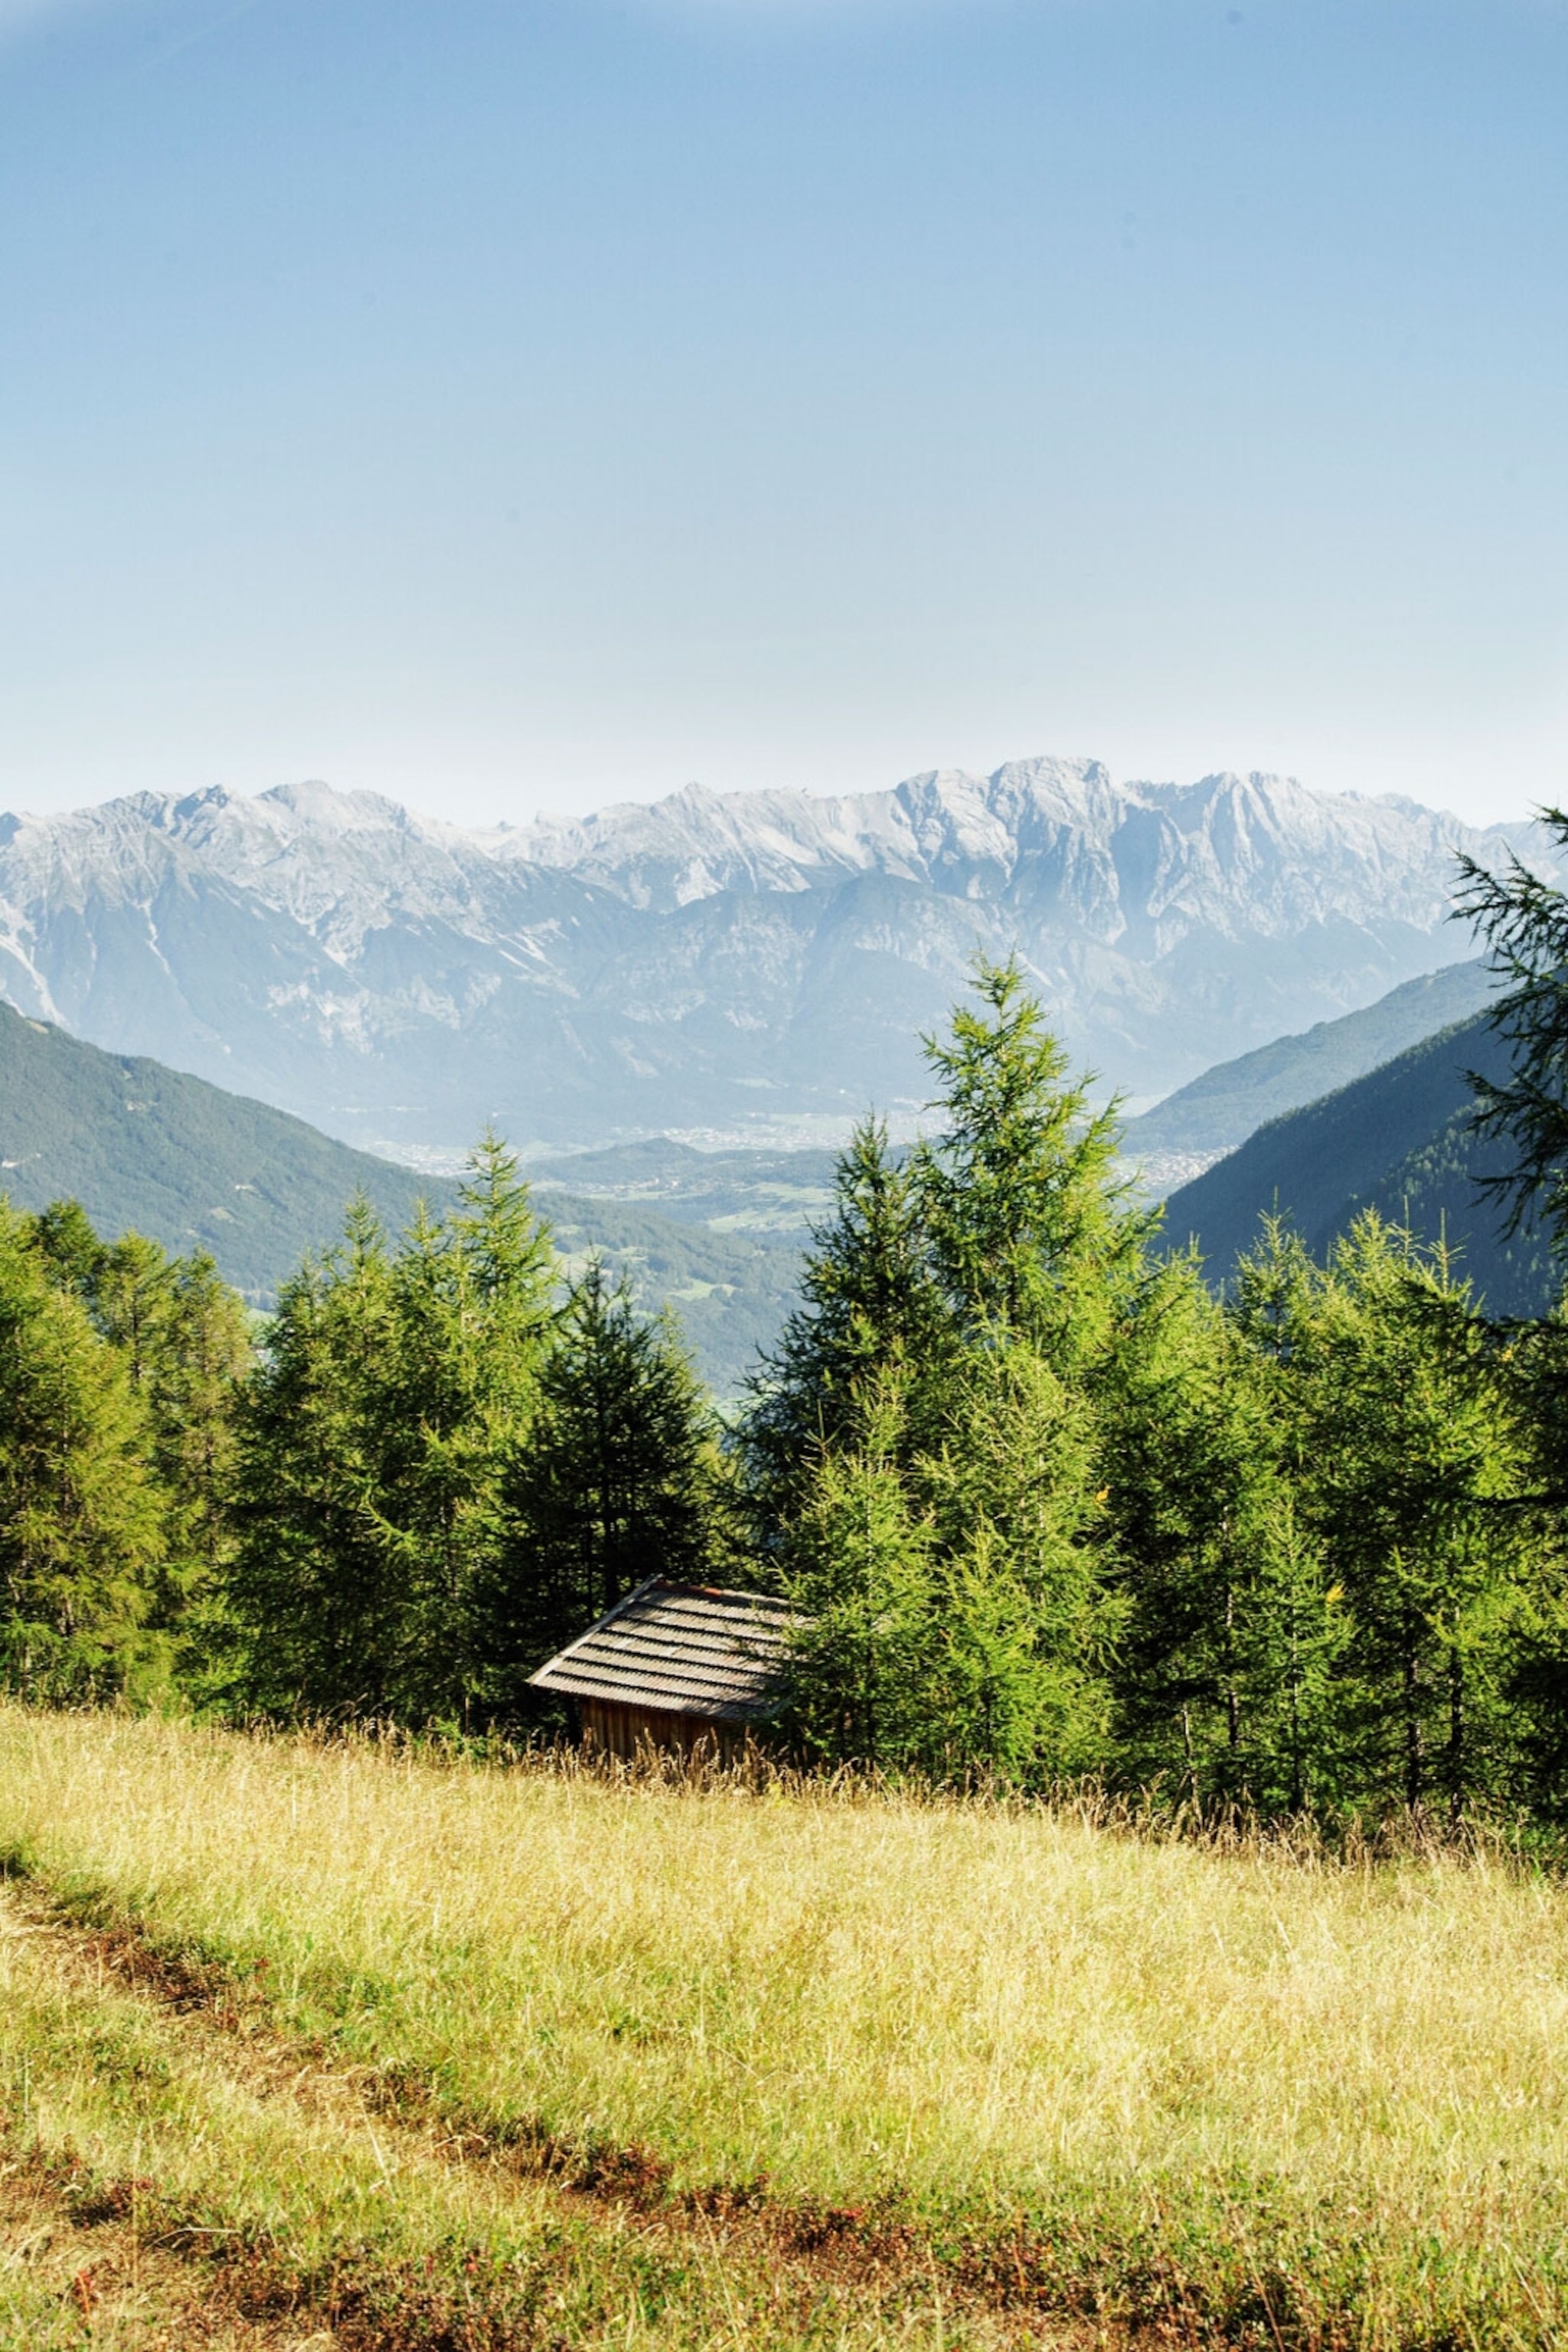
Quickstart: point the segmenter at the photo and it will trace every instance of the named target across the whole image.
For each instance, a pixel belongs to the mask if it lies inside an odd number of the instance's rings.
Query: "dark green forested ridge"
[[[1531,1316],[1546,1310],[1559,1284],[1549,1252],[1538,1237],[1503,1235],[1503,1218],[1477,1181],[1501,1165],[1506,1148],[1474,1136],[1471,1070],[1500,1077],[1509,1066],[1509,1048],[1481,1014],[1426,1039],[1353,1083],[1262,1127],[1240,1148],[1169,1196],[1165,1232],[1176,1246],[1194,1241],[1215,1279],[1226,1278],[1255,1241],[1259,1215],[1274,1209],[1289,1214],[1311,1253],[1321,1257],[1368,1207],[1432,1243],[1443,1236],[1491,1312]]]
[[[18,1207],[36,1210],[62,1196],[78,1199],[95,1225],[109,1233],[134,1228],[175,1253],[205,1250],[233,1286],[250,1297],[270,1297],[304,1249],[338,1227],[345,1200],[359,1191],[394,1224],[408,1221],[426,1185],[411,1171],[336,1142],[298,1118],[142,1057],[112,1055],[0,1004],[0,1184]]]
[[[1261,1126],[1335,1091],[1442,1031],[1479,1013],[1495,988],[1486,960],[1469,960],[1405,982],[1367,1007],[1287,1036],[1206,1071],[1127,1125],[1124,1149],[1133,1160],[1233,1151]]]

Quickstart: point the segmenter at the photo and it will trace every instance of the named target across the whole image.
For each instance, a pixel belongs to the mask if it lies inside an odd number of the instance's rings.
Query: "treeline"
[[[1512,1804],[1552,1814],[1568,1799],[1568,1617],[1563,1532],[1568,1326],[1489,1323],[1448,1256],[1369,1213],[1321,1265],[1280,1220],[1268,1218],[1228,1298],[1215,1298],[1194,1257],[1162,1250],[1157,1223],[1116,1180],[1114,1121],[1091,1111],[1016,970],[990,971],[931,1059],[942,1086],[944,1133],[897,1164],[875,1126],[861,1131],[842,1166],[838,1208],[742,1437],[763,1557],[812,1619],[799,1694],[803,1735],[817,1752],[948,1775],[998,1771],[1027,1783],[1081,1775],[1267,1811]]]
[[[394,1245],[363,1202],[351,1207],[341,1244],[300,1266],[267,1322],[249,1317],[205,1257],[177,1258],[136,1235],[106,1245],[74,1202],[26,1217],[0,1206],[0,1678],[37,1701],[186,1702],[242,1716],[372,1718],[460,1730],[529,1720],[526,1677],[545,1656],[654,1569],[682,1578],[730,1573],[735,1543],[732,1472],[721,1448],[719,1423],[667,1318],[646,1319],[595,1262],[569,1282],[508,1152],[487,1139],[447,1219],[422,1218]]]
[[[900,1156],[873,1121],[842,1156],[836,1207],[807,1259],[802,1303],[728,1428],[701,1392],[668,1318],[647,1319],[593,1263],[569,1279],[505,1150],[484,1143],[452,1213],[391,1241],[362,1204],[335,1250],[306,1263],[258,1327],[203,1259],[172,1259],[144,1240],[102,1243],[75,1207],[0,1216],[0,1672],[37,1699],[193,1703],[216,1711],[521,1732],[557,1727],[527,1687],[533,1668],[647,1574],[763,1586],[795,1601],[800,1626],[787,1734],[808,1758],[1039,1787],[1079,1777],[1265,1812],[1510,1806],[1556,1820],[1568,1807],[1568,1321],[1489,1321],[1446,1253],[1368,1213],[1321,1265],[1274,1219],[1222,1301],[1118,1175],[1114,1117],[1095,1111],[1014,967],[985,968],[931,1056],[934,1139]]]

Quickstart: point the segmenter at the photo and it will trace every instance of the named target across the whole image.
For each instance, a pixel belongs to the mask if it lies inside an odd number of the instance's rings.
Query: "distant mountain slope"
[[[1320,794],[1278,777],[1215,775],[1191,784],[1117,782],[1098,761],[1042,759],[1008,764],[984,779],[947,771],[862,796],[681,793],[653,807],[613,808],[582,824],[474,833],[424,819],[376,796],[303,784],[242,800],[216,789],[183,798],[145,793],[60,818],[0,818],[0,992],[26,1013],[273,1102],[371,1149],[460,1145],[489,1117],[521,1144],[596,1142],[682,1129],[762,1142],[807,1139],[875,1105],[897,1110],[926,1097],[918,1034],[941,1023],[977,950],[1020,953],[1072,1054],[1131,1092],[1159,1093],[1309,1020],[1350,1012],[1449,958],[1454,852],[1542,851],[1529,826],[1479,832],[1405,800]]]
[[[226,1278],[254,1301],[266,1304],[308,1248],[326,1246],[340,1234],[346,1202],[362,1189],[393,1231],[405,1226],[421,1195],[445,1207],[452,1187],[342,1145],[293,1117],[142,1058],[113,1055],[0,1005],[0,1189],[26,1209],[65,1195],[79,1198],[97,1227],[110,1235],[135,1227],[176,1252],[207,1249]],[[595,1248],[630,1276],[647,1305],[675,1304],[707,1381],[725,1398],[738,1394],[760,1345],[770,1343],[796,1294],[800,1234],[712,1232],[611,1200],[585,1202],[552,1190],[538,1200],[568,1258]]]
[[[0,1005],[0,1187],[19,1205],[34,1209],[65,1194],[79,1198],[96,1225],[110,1234],[134,1227],[177,1252],[206,1249],[229,1282],[253,1298],[270,1295],[307,1246],[323,1244],[340,1232],[345,1202],[362,1188],[391,1226],[406,1223],[421,1194],[444,1196],[449,1189],[323,1136],[301,1120],[140,1057],[112,1055]]]
[[[1145,1165],[1157,1190],[1166,1171],[1176,1183],[1198,1171],[1193,1166],[1235,1150],[1261,1125],[1338,1089],[1409,1048],[1482,1010],[1495,984],[1484,961],[1459,962],[1405,982],[1367,1008],[1287,1036],[1206,1072],[1127,1125],[1124,1151]]]
[[[728,1403],[740,1398],[762,1352],[772,1349],[788,1313],[798,1301],[804,1234],[799,1230],[725,1232],[611,1200],[583,1200],[542,1188],[535,1198],[570,1265],[579,1265],[591,1249],[627,1276],[645,1308],[671,1307],[705,1381],[718,1399]]]
[[[1504,1163],[1497,1147],[1479,1151],[1468,1134],[1470,1068],[1499,1079],[1508,1072],[1508,1051],[1480,1016],[1447,1028],[1325,1097],[1264,1125],[1237,1150],[1169,1197],[1165,1213],[1165,1235],[1176,1245],[1195,1238],[1214,1278],[1228,1276],[1237,1255],[1256,1242],[1260,1215],[1274,1209],[1287,1212],[1318,1255],[1368,1206],[1434,1240],[1441,1231],[1462,1253],[1461,1265],[1497,1314],[1535,1313],[1546,1307],[1557,1287],[1549,1255],[1538,1241],[1501,1242],[1496,1209],[1477,1191],[1475,1178]]]

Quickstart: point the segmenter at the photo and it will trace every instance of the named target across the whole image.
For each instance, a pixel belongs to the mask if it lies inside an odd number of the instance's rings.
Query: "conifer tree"
[[[79,1202],[63,1199],[19,1223],[51,1286],[79,1304],[122,1368],[136,1413],[142,1489],[159,1519],[156,1557],[142,1600],[138,1675],[142,1688],[168,1687],[196,1663],[227,1546],[227,1482],[237,1390],[250,1355],[244,1307],[205,1255],[172,1259],[159,1244],[132,1232],[110,1244],[99,1237]]]
[[[146,1465],[144,1421],[120,1356],[98,1332],[70,1282],[61,1283],[30,1225],[0,1200],[0,1672],[10,1685],[37,1698],[106,1696],[138,1687],[144,1661],[143,1626],[161,1547],[160,1499]]]
[[[784,1588],[798,1614],[792,1662],[793,1730],[807,1757],[895,1769],[913,1766],[940,1771],[949,1733],[936,1685],[942,1629],[933,1529],[913,1497],[904,1464],[909,1370],[897,1358],[863,1373],[841,1402],[835,1441],[815,1449],[783,1538],[781,1566]]]
[[[1105,1582],[1097,1535],[1103,1505],[1094,1483],[1100,1435],[1097,1414],[1084,1390],[1067,1381],[1033,1345],[1005,1325],[984,1328],[984,1343],[967,1349],[951,1377],[942,1444],[915,1464],[911,1486],[929,1513],[942,1569],[937,1595],[944,1749],[953,1769],[992,1769],[1026,1780],[1098,1771],[1108,1760],[1109,1695],[1106,1675],[1116,1643],[1121,1604]]]
[[[1519,1733],[1515,1800],[1538,1816],[1560,1824],[1568,1820],[1568,1316],[1560,1303],[1551,1315],[1533,1322],[1493,1326],[1494,1377],[1511,1400],[1521,1437],[1523,1469],[1507,1509],[1531,1562],[1527,1602],[1508,1695]]]
[[[1183,1254],[1152,1268],[1129,1322],[1103,1403],[1104,1465],[1118,1572],[1128,1611],[1116,1675],[1122,1773],[1142,1785],[1158,1781],[1203,1809],[1216,1803],[1298,1811],[1325,1795],[1326,1739],[1331,1710],[1326,1685],[1343,1628],[1319,1550],[1297,1523],[1272,1359],[1248,1345],[1204,1286],[1195,1260]],[[1295,1261],[1290,1236],[1275,1228],[1286,1264],[1274,1269],[1287,1287]]]
[[[958,1008],[950,1038],[927,1045],[941,1086],[941,1135],[891,1171],[880,1130],[864,1130],[839,1165],[837,1213],[817,1238],[800,1310],[757,1398],[743,1442],[775,1570],[804,1615],[818,1619],[797,1660],[801,1720],[875,1740],[880,1760],[948,1774],[995,1769],[1035,1781],[1104,1764],[1109,1715],[1107,1668],[1120,1605],[1101,1573],[1096,1382],[1104,1378],[1126,1301],[1137,1286],[1149,1221],[1129,1207],[1113,1167],[1114,1125],[1066,1075],[1066,1062],[1016,967],[979,966],[975,1004]],[[834,1629],[860,1629],[835,1664]]]
[[[416,1725],[468,1725],[480,1700],[490,1644],[480,1601],[503,1538],[502,1480],[534,1412],[553,1321],[553,1253],[505,1146],[488,1135],[473,1154],[454,1214],[441,1222],[423,1213],[395,1252],[363,1201],[351,1210],[342,1247],[289,1283],[240,1421],[237,1510],[239,1541],[228,1589],[244,1650],[237,1688],[250,1703],[282,1713],[377,1715]]]
[[[801,1483],[817,1452],[852,1440],[868,1383],[896,1361],[919,1362],[932,1370],[944,1357],[950,1337],[949,1319],[930,1267],[927,1240],[910,1174],[890,1152],[886,1121],[871,1118],[857,1127],[836,1168],[834,1213],[814,1234],[801,1284],[803,1303],[787,1319],[776,1349],[764,1358],[753,1381],[742,1437],[751,1496],[765,1540],[800,1498]],[[901,1444],[910,1443],[906,1419],[900,1419]]]
[[[1513,1148],[1513,1168],[1480,1179],[1482,1188],[1499,1197],[1508,1212],[1508,1233],[1544,1222],[1560,1254],[1568,1248],[1568,894],[1510,856],[1503,872],[1494,874],[1466,856],[1458,857],[1462,886],[1456,910],[1470,919],[1489,945],[1492,969],[1507,985],[1489,1009],[1489,1024],[1511,1045],[1513,1067],[1503,1086],[1472,1073],[1479,1134],[1500,1138]],[[1568,845],[1568,811],[1548,806],[1536,812],[1541,825],[1560,854]]]
[[[1341,1653],[1334,1664],[1334,1793],[1343,1803],[1444,1805],[1456,1814],[1509,1787],[1518,1740],[1507,1697],[1529,1612],[1527,1531],[1514,1505],[1525,1463],[1518,1408],[1482,1321],[1442,1244],[1427,1250],[1368,1212],[1318,1269],[1277,1227],[1241,1271],[1237,1325],[1274,1364],[1273,1403],[1285,1440],[1297,1530],[1317,1549],[1343,1615]]]
[[[340,1246],[321,1259],[309,1258],[282,1288],[260,1362],[247,1387],[238,1418],[234,1512],[237,1538],[226,1594],[236,1631],[230,1688],[237,1704],[272,1712],[316,1717],[389,1714],[402,1691],[406,1638],[405,1579],[384,1516],[385,1369],[396,1342],[391,1262],[384,1234],[363,1198],[351,1204]]]
[[[537,1409],[523,1441],[512,1447],[501,1493],[503,1532],[479,1603],[490,1663],[488,1690],[503,1713],[523,1712],[527,1675],[650,1575],[700,1582],[733,1568],[729,1481],[720,1453],[718,1424],[668,1317],[642,1317],[626,1283],[613,1283],[595,1258],[573,1286],[539,1378]]]
[[[1001,966],[980,961],[973,986],[979,1004],[955,1007],[949,1038],[926,1040],[926,1057],[941,1085],[942,1133],[916,1154],[910,1176],[933,1272],[961,1324],[973,1330],[988,1324],[1010,1328],[1029,1339],[1064,1374],[1088,1370],[1109,1343],[1118,1289],[1141,1270],[1143,1245],[1156,1221],[1135,1211],[1116,1166],[1117,1122],[1114,1107],[1092,1111],[1087,1081],[1068,1082],[1067,1055],[1049,1032],[1016,959]]]
[[[146,1419],[149,1468],[159,1485],[164,1518],[163,1555],[149,1625],[163,1637],[171,1665],[195,1671],[212,1626],[231,1541],[228,1517],[238,1389],[253,1357],[244,1307],[204,1252],[172,1259],[157,1244],[132,1233],[101,1248],[89,1294],[97,1326],[119,1353]]]
[[[56,1285],[72,1290],[90,1307],[96,1302],[97,1286],[108,1255],[108,1248],[92,1225],[80,1202],[62,1197],[22,1221],[22,1230],[37,1250]]]
[[[479,1702],[489,1637],[481,1622],[492,1563],[504,1537],[503,1483],[521,1440],[534,1419],[553,1322],[554,1255],[546,1229],[535,1219],[513,1155],[489,1133],[472,1156],[455,1214],[444,1224],[419,1218],[395,1259],[392,1275],[394,1339],[385,1368],[381,1515],[403,1586],[404,1666],[392,1704],[404,1719],[468,1724]]]

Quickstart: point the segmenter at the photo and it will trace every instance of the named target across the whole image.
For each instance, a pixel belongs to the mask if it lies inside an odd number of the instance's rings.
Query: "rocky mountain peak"
[[[976,950],[1023,954],[1070,1046],[1114,1082],[1150,1095],[1283,1032],[1353,1008],[1465,951],[1447,919],[1457,847],[1486,858],[1531,839],[1528,827],[1479,832],[1406,800],[1321,794],[1287,777],[1217,772],[1191,782],[1118,781],[1100,761],[1047,757],[1009,762],[985,776],[937,769],[868,793],[720,793],[691,784],[657,803],[615,804],[582,819],[477,831],[423,816],[382,795],[303,782],[260,793],[139,794],[67,815],[0,824],[0,993],[118,1051],[143,1052],[294,1108],[356,1141],[460,1144],[491,1114],[521,1139],[601,1140],[627,1129],[753,1130],[759,1118],[837,1120],[927,1091],[914,1042],[963,985]]]

